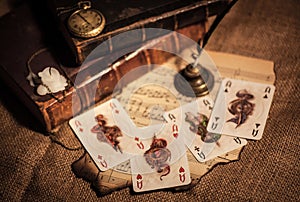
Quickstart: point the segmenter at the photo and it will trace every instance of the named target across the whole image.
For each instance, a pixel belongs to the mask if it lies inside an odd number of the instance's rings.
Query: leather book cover
[[[218,14],[225,9],[229,2],[228,0],[189,0],[185,1],[177,0],[150,0],[142,1],[130,0],[125,2],[116,0],[102,0],[90,1],[91,9],[95,9],[103,14],[105,21],[104,28],[101,33],[96,36],[85,38],[76,36],[69,31],[68,26],[68,20],[71,14],[79,9],[77,5],[82,2],[89,2],[89,1],[65,0],[49,0],[49,5],[60,26],[59,27],[75,57],[78,64],[81,64],[90,52],[98,45],[102,42],[116,35],[129,30],[144,28],[161,28],[171,30],[175,30],[204,20],[211,16]],[[145,36],[144,38],[142,33],[138,33],[135,37],[125,41],[121,44],[111,44],[104,49],[102,55],[113,52],[126,47],[142,43],[154,37],[158,37],[160,33],[155,36]]]
[[[153,43],[157,46],[171,46],[174,48],[181,48],[179,43],[164,43],[162,38],[148,42],[143,45],[149,47],[150,49],[139,49],[130,54],[121,58],[113,64],[103,66],[102,70],[97,69],[87,66],[84,68],[66,66],[64,60],[69,60],[68,47],[55,29],[55,25],[52,18],[47,14],[45,5],[37,1],[33,3],[25,3],[10,13],[4,16],[0,20],[0,24],[2,28],[0,32],[0,38],[2,47],[0,57],[0,75],[1,79],[44,126],[46,131],[54,131],[64,122],[68,120],[73,116],[85,110],[93,104],[100,102],[110,94],[121,77],[135,67],[154,63],[159,64],[163,63],[171,54],[151,49]],[[68,86],[62,91],[56,92],[51,94],[41,95],[37,93],[37,87],[32,87],[27,79],[29,73],[28,62],[33,73],[38,75],[48,67],[54,67],[68,82]],[[181,33],[197,41],[204,33],[204,23],[199,23],[177,30]],[[166,37],[176,42],[176,34],[170,35],[161,36]],[[76,85],[74,84],[77,78]]]
[[[0,76],[2,81],[22,102],[43,125],[49,131],[65,120],[63,117],[70,117],[72,114],[66,110],[70,101],[69,94],[72,94],[72,87],[66,90],[66,97],[65,102],[59,103],[49,95],[39,96],[36,92],[36,88],[31,86],[26,78],[29,73],[26,65],[31,57],[40,49],[48,49],[35,57],[34,57],[30,65],[33,72],[37,74],[45,68],[50,66],[58,69],[62,75],[64,73],[60,68],[60,64],[58,57],[58,53],[67,53],[68,49],[63,40],[59,37],[59,33],[55,32],[54,25],[46,11],[47,6],[37,1],[22,3],[22,4],[11,12],[0,18],[0,23],[1,27],[0,34],[1,47],[0,58]],[[55,96],[59,98],[63,96],[59,93]],[[58,44],[60,45],[58,49],[53,48]],[[63,57],[68,58],[65,54]],[[79,100],[77,105],[80,106]]]

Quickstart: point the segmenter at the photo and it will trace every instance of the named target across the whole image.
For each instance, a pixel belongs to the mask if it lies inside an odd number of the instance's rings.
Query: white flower
[[[46,67],[43,71],[38,73],[38,75],[41,79],[42,84],[39,85],[37,89],[37,93],[40,95],[45,95],[49,93],[54,93],[65,90],[65,88],[68,86],[67,81],[65,77],[61,75],[57,69],[53,67]]]

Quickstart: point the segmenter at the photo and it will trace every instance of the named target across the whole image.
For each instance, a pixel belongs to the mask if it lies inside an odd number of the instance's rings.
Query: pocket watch
[[[78,37],[87,38],[94,37],[101,33],[105,25],[105,19],[102,13],[95,9],[91,9],[91,5],[90,2],[83,2],[85,3],[79,5],[79,9],[72,13],[68,19],[67,24],[69,31],[74,35]]]

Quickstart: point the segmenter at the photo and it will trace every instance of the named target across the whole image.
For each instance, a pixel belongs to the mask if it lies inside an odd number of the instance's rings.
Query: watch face
[[[68,27],[71,33],[79,37],[88,38],[93,37],[99,34],[103,29],[105,24],[105,20],[103,15],[98,11],[93,9],[83,9],[76,11],[69,17],[68,22]]]

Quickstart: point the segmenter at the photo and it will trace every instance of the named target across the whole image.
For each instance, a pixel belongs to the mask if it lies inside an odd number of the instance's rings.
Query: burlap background
[[[299,165],[299,131],[300,125],[299,115],[300,111],[299,102],[299,66],[300,5],[297,0],[284,1],[276,0],[261,1],[240,0],[222,22],[217,29],[209,42],[207,49],[245,55],[274,61],[277,79],[275,84],[276,91],[263,138],[259,141],[250,141],[243,151],[240,160],[226,165],[219,165],[203,178],[197,186],[186,192],[176,193],[161,191],[144,194],[134,195],[130,193],[128,188],[103,197],[97,197],[95,192],[90,188],[90,184],[76,177],[71,170],[71,164],[82,155],[83,150],[70,151],[51,141],[49,137],[36,131],[40,131],[35,121],[27,110],[1,85],[0,120],[1,147],[0,166],[0,200],[57,201],[92,201],[96,200],[103,201],[165,201],[194,201],[299,201],[300,174]],[[56,137],[70,147],[75,148],[81,145],[71,133],[66,123]]]

